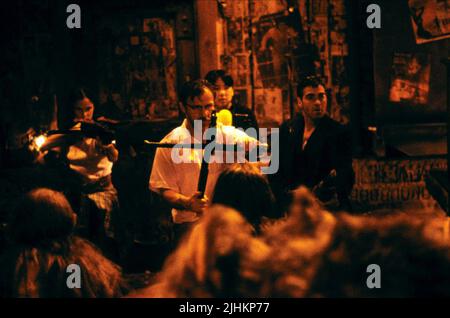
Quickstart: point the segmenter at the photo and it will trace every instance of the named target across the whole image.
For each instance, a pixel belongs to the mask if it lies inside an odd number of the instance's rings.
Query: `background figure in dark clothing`
[[[349,196],[354,183],[354,173],[352,167],[351,139],[347,128],[332,119],[326,113],[327,109],[327,98],[325,88],[317,77],[307,77],[300,82],[297,88],[298,114],[292,119],[282,124],[280,131],[280,169],[271,179],[274,192],[282,208],[286,207],[288,203],[288,193],[300,185],[304,185],[311,189],[320,200],[325,203],[333,199],[337,195],[338,204],[337,208],[351,211]]]
[[[241,128],[245,130],[249,128],[255,128],[258,133],[258,126],[254,112],[246,107],[239,104],[235,95],[234,94],[233,85],[234,83],[232,77],[222,70],[211,70],[205,77],[206,80],[213,85],[215,97],[215,105],[217,110],[227,109],[231,112],[233,116],[232,120],[233,124],[236,128]]]

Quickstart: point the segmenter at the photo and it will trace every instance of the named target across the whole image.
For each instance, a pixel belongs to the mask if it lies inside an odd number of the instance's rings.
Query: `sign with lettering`
[[[425,177],[431,169],[440,168],[447,168],[447,161],[443,158],[437,158],[433,159],[412,159],[381,161],[372,159],[368,160],[362,159],[353,161],[353,168],[355,172],[355,183],[352,194],[352,200],[358,203],[370,205],[387,204],[418,200],[429,200],[431,197],[426,188],[425,181]]]

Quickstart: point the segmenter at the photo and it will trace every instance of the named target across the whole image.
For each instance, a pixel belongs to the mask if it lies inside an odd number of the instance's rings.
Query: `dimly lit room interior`
[[[450,296],[450,227],[448,201],[449,180],[448,164],[450,0],[100,0],[90,1],[16,0],[1,3],[0,124],[0,297],[326,297],[391,297]],[[245,162],[209,163],[205,158],[208,145],[228,145],[228,136],[233,136],[233,146],[244,140]],[[187,132],[205,150],[188,148],[193,161],[177,165],[172,154]],[[67,264],[79,264],[83,272],[81,288],[66,285]],[[264,173],[269,161],[250,160],[253,141],[260,153],[266,151],[277,171]],[[382,289],[366,269],[376,263],[382,273]],[[195,120],[202,120],[200,142],[196,136]],[[215,137],[206,141],[201,133],[211,128]],[[211,154],[220,157],[218,148]],[[255,128],[255,136],[246,129]]]

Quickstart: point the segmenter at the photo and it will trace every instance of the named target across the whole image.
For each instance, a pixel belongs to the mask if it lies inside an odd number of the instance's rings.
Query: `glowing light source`
[[[35,145],[37,150],[41,150],[40,149],[47,139],[48,138],[44,135],[40,135],[36,137],[33,141]]]

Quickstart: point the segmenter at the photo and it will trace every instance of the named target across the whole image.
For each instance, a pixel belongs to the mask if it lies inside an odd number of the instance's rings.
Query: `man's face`
[[[187,119],[192,127],[194,127],[194,120],[201,120],[202,122],[203,130],[209,127],[211,119],[212,112],[215,108],[214,107],[214,96],[210,89],[206,88],[200,96],[188,98],[186,105],[181,105],[182,109],[185,114]]]
[[[325,88],[321,85],[316,87],[308,86],[303,89],[303,98],[297,97],[299,109],[302,111],[303,115],[313,120],[321,118],[326,114],[327,106],[327,98]]]
[[[90,99],[89,98],[85,98],[82,100],[77,102],[74,107],[75,119],[77,121],[92,121],[93,119],[94,110],[94,106]]]
[[[215,85],[215,103],[216,107],[220,110],[223,109],[227,109],[231,107],[232,103],[232,99],[234,95],[234,91],[232,87],[226,85],[220,77],[216,82]]]

